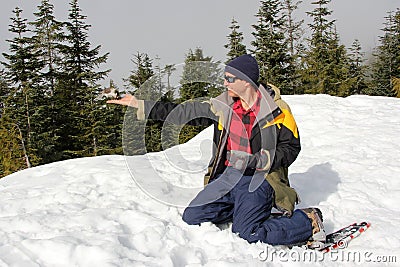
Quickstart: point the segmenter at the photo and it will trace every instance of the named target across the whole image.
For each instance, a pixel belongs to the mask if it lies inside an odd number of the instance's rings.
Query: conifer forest
[[[124,88],[120,88],[107,78],[110,71],[101,67],[108,61],[109,53],[100,54],[101,44],[94,44],[89,41],[90,28],[97,25],[89,25],[77,0],[70,0],[67,21],[59,21],[54,14],[54,6],[51,0],[42,0],[37,7],[32,22],[25,19],[23,10],[17,7],[13,11],[8,28],[13,37],[1,42],[7,42],[8,50],[2,53],[4,58],[0,65],[0,177],[31,167],[74,158],[116,154],[140,154],[166,149],[160,141],[162,122],[147,121],[144,126],[145,150],[132,144],[124,151],[122,142],[124,117],[127,108],[117,105],[106,105],[106,99],[99,96],[104,89],[100,81],[106,81],[110,88],[115,88],[117,95],[134,93],[150,79],[162,74],[167,75],[175,69],[174,65],[158,66],[145,51],[138,51],[132,56],[133,68],[124,80]],[[252,40],[249,46],[244,45],[240,22],[232,18],[226,38],[226,62],[216,62],[199,47],[181,51],[185,58],[185,63],[201,61],[223,64],[240,55],[250,53],[257,58],[260,68],[260,82],[271,83],[279,87],[282,95],[301,94],[325,94],[342,97],[358,94],[375,96],[400,97],[400,9],[388,12],[382,30],[372,54],[367,56],[357,38],[349,48],[341,44],[334,20],[329,19],[333,11],[327,7],[331,0],[314,0],[312,9],[305,14],[313,21],[306,25],[303,20],[296,20],[292,13],[298,9],[299,2],[292,0],[262,0],[255,15],[257,22],[253,25]],[[170,93],[170,83],[154,81],[149,88],[163,100],[181,103],[190,99],[217,96],[224,88],[209,86],[200,82],[187,82],[183,74],[178,95]],[[185,125],[179,132],[179,143],[185,142],[201,131],[202,127]],[[210,69],[208,75],[218,75],[218,71]],[[308,36],[304,39],[304,32],[309,32]]]

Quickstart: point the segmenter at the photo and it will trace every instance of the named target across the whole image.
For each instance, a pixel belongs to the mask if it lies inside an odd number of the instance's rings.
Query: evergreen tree
[[[40,87],[40,76],[37,72],[42,68],[30,37],[28,35],[30,31],[27,26],[27,20],[21,17],[22,10],[18,7],[13,10],[15,17],[11,19],[12,23],[9,29],[15,36],[13,39],[7,41],[10,45],[10,54],[2,53],[7,62],[1,62],[5,67],[5,76],[13,88],[4,102],[4,114],[7,118],[7,123],[17,126],[20,132],[19,138],[24,141],[27,155],[29,155],[32,165],[37,165],[40,161],[32,141],[33,132],[37,129],[33,117],[41,103],[40,100],[35,99],[43,93]]]
[[[150,78],[154,76],[153,66],[152,61],[147,54],[138,52],[137,53],[131,61],[134,65],[134,70],[132,70],[128,78],[124,79],[128,87],[133,87],[133,90],[136,91],[139,89],[142,89],[137,92],[142,95],[139,97],[144,97],[144,99],[148,99],[154,97],[154,101],[160,96],[158,95],[154,96],[151,86],[144,88],[142,87]],[[150,93],[146,90],[144,89],[150,89]]]
[[[63,62],[61,70],[60,80],[55,91],[55,98],[57,115],[59,142],[60,147],[57,150],[63,152],[63,159],[95,155],[94,149],[97,145],[96,142],[97,138],[94,134],[93,129],[96,118],[91,115],[95,106],[94,97],[100,91],[98,81],[104,79],[109,70],[102,71],[98,69],[100,65],[106,62],[109,53],[99,56],[101,46],[99,45],[92,49],[91,44],[88,40],[88,32],[91,25],[85,24],[86,16],[82,14],[77,0],[71,0],[68,20],[65,24],[67,32],[65,38],[66,45],[61,48],[63,58]]]
[[[326,18],[332,13],[326,6],[331,0],[321,0],[311,3],[318,6],[311,12],[307,12],[308,15],[312,17],[314,23],[308,24],[311,29],[312,33],[311,39],[309,39],[309,49],[306,53],[303,64],[304,64],[303,83],[305,87],[303,91],[306,93],[326,93],[326,89],[327,71],[326,67],[329,63],[329,53],[328,44],[331,38],[330,33],[335,21],[330,21]]]
[[[246,50],[246,46],[242,43],[243,41],[243,33],[239,31],[240,27],[237,21],[233,18],[231,22],[231,26],[228,28],[231,29],[231,33],[227,36],[229,41],[229,43],[223,46],[229,50],[227,54],[227,59],[226,63],[237,57],[247,53]]]
[[[62,41],[64,40],[63,23],[57,21],[54,15],[54,6],[47,0],[42,0],[38,7],[38,11],[34,13],[36,18],[34,22],[28,23],[34,27],[32,41],[35,53],[38,55],[41,66],[40,72],[41,80],[40,87],[41,94],[36,99],[40,105],[35,113],[35,121],[37,126],[35,132],[33,141],[36,148],[41,159],[41,163],[48,163],[61,159],[61,153],[56,150],[58,139],[57,129],[56,114],[54,92],[60,76],[60,68],[62,64],[61,52],[60,51],[63,46]]]
[[[34,34],[33,38],[35,43],[35,50],[37,50],[43,62],[43,81],[48,89],[48,93],[53,96],[62,60],[60,50],[63,41],[65,37],[63,31],[63,23],[56,20],[54,16],[54,6],[47,0],[42,0],[38,8],[39,11],[34,13],[36,20],[30,23],[34,28],[33,32]]]
[[[218,86],[222,81],[222,75],[219,71],[217,67],[218,62],[212,62],[212,57],[207,57],[203,55],[203,50],[200,48],[196,48],[194,52],[190,49],[185,59],[185,64],[182,76],[180,83],[181,84],[180,91],[180,103],[191,99],[202,98],[211,96],[215,96],[220,94],[220,86]]]
[[[21,18],[22,10],[17,7],[12,11],[16,16],[10,19],[12,23],[9,27],[9,31],[16,36],[11,40],[6,40],[10,45],[10,54],[3,53],[4,58],[9,62],[1,62],[5,67],[5,74],[8,80],[17,86],[21,87],[27,84],[32,83],[34,76],[32,73],[32,66],[31,61],[34,56],[32,53],[33,47],[30,39],[27,35],[30,31],[27,26],[27,19]]]
[[[162,122],[161,135],[161,150],[165,150],[179,144],[179,134],[180,128],[181,127],[167,121]],[[163,79],[166,83],[162,86],[165,87],[165,92],[162,96],[161,101],[166,102],[176,102],[175,96],[175,92],[174,88],[171,84],[171,77],[173,73],[177,70],[176,66],[173,64],[167,64],[161,71]]]
[[[391,11],[387,17],[384,29],[384,35],[380,37],[380,45],[376,48],[375,57],[375,61],[372,65],[372,87],[368,94],[372,95],[393,96],[395,95],[395,91],[393,87],[393,77],[400,77],[400,10],[398,9],[394,15]]]
[[[93,119],[94,122],[92,130],[93,139],[93,154],[94,156],[110,154],[123,154],[122,147],[122,134],[124,114],[127,108],[119,105],[108,105],[104,102],[108,99],[104,97],[103,99],[96,99],[94,103],[93,108],[90,115]],[[109,88],[115,89],[117,92],[117,96],[121,93],[125,93],[124,91],[120,92],[118,88],[112,80],[110,80]]]
[[[365,91],[367,87],[366,76],[366,66],[363,64],[365,60],[364,58],[365,54],[362,50],[361,44],[357,38],[353,43],[350,49],[349,58],[349,73],[351,81],[349,90],[351,95],[354,94],[361,94]]]
[[[288,86],[291,90],[287,90],[287,93],[291,93],[293,94],[300,93],[301,83],[301,59],[303,56],[305,51],[305,47],[303,43],[304,30],[302,29],[302,25],[305,20],[295,21],[293,14],[298,8],[302,1],[298,1],[294,3],[292,0],[284,0],[283,5],[286,13],[285,17],[284,32],[285,30],[290,60],[290,73],[291,77],[289,77]]]
[[[344,45],[340,44],[339,36],[336,30],[335,26],[332,33],[332,37],[328,45],[329,56],[327,68],[327,77],[325,85],[325,92],[332,95],[340,96],[344,97],[350,95],[350,90],[351,82],[349,72],[349,60],[346,49]]]
[[[171,81],[170,79],[172,74],[176,69],[175,65],[173,64],[167,64],[162,71],[163,75],[166,75],[167,77],[166,93],[165,94],[163,100],[172,102],[174,99],[174,91],[172,86],[171,85]]]
[[[309,49],[306,53],[303,59],[304,71],[302,76],[304,89],[302,90],[306,93],[319,93],[344,96],[349,94],[349,90],[348,59],[345,47],[339,43],[339,38],[335,26],[335,20],[329,20],[328,18],[332,13],[327,7],[331,0],[319,0],[311,4],[318,6],[311,12],[306,13],[313,18],[313,23],[309,24],[312,32],[312,36],[309,40]]]
[[[260,66],[260,79],[262,82],[271,83],[279,87],[284,95],[285,94],[290,93],[289,84],[290,78],[293,77],[293,69],[291,65],[291,58],[288,52],[288,45],[284,30],[285,19],[282,13],[283,7],[280,0],[267,0],[261,1],[261,5],[257,14],[258,20],[257,24],[252,27],[256,30],[252,33],[255,39],[252,43],[254,50],[253,52]]]
[[[179,102],[191,101],[195,99],[199,100],[203,98],[205,99],[219,95],[224,89],[221,87],[223,74],[218,65],[219,62],[213,62],[211,57],[204,56],[202,48],[196,48],[194,52],[191,49],[186,56],[184,69],[180,83],[181,84],[180,91],[180,97]],[[195,126],[185,125],[180,132],[179,143],[183,143],[188,141],[205,128],[202,126]]]
[[[288,41],[288,49],[291,56],[296,56],[300,54],[304,49],[304,47],[300,41],[304,34],[304,30],[302,29],[302,25],[305,20],[295,21],[293,14],[298,8],[298,6],[304,1],[298,1],[293,4],[293,0],[284,0],[283,4],[286,15],[284,16],[285,20],[284,26]]]
[[[161,141],[161,136],[162,122],[154,121],[139,121],[135,116],[136,112],[129,109],[125,117],[124,150],[125,154],[131,155],[140,154],[144,154],[148,152],[160,151],[162,150]],[[159,83],[159,76],[154,73],[152,61],[147,54],[138,52],[131,61],[134,63],[134,69],[126,80],[128,86],[133,88],[136,97],[140,99],[157,101],[160,100],[162,96]]]

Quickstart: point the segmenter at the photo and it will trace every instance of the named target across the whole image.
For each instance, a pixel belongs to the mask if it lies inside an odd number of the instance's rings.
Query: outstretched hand
[[[138,99],[134,96],[130,94],[126,94],[123,98],[119,99],[115,99],[109,100],[105,103],[109,104],[116,104],[138,108]]]

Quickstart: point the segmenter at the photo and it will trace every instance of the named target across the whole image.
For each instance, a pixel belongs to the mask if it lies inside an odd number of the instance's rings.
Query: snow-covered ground
[[[183,207],[202,186],[204,169],[210,156],[211,128],[207,129],[188,143],[171,149],[164,153],[155,153],[137,157],[107,156],[69,160],[46,165],[15,173],[0,180],[0,266],[234,266],[300,266],[318,263],[325,266],[360,265],[376,262],[375,266],[389,265],[398,266],[400,262],[398,228],[400,224],[400,140],[400,99],[379,97],[353,96],[346,98],[338,98],[325,95],[283,96],[291,106],[299,127],[302,143],[302,150],[297,160],[290,169],[290,179],[293,187],[297,189],[302,199],[299,207],[318,206],[324,212],[325,226],[328,232],[353,222],[367,220],[372,223],[371,228],[359,238],[354,240],[347,249],[328,255],[313,254],[301,248],[282,249],[259,243],[250,244],[231,233],[230,227],[220,228],[210,223],[194,226],[186,225],[181,219]]]

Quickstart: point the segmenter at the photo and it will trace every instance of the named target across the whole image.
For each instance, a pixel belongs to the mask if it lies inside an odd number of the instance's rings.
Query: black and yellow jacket
[[[261,84],[259,89],[263,97],[260,104],[260,108],[255,125],[253,127],[250,142],[253,153],[257,153],[262,149],[268,151],[271,156],[270,168],[265,173],[266,178],[273,188],[275,192],[274,200],[276,208],[285,212],[291,214],[298,199],[296,191],[290,187],[288,177],[288,168],[294,161],[301,150],[299,133],[295,121],[288,105],[281,99],[279,89],[270,84],[267,91]],[[223,173],[226,167],[225,163],[226,159],[226,148],[228,133],[234,100],[229,96],[226,91],[217,97],[205,102],[190,101],[180,104],[161,102],[143,101],[139,101],[138,116],[139,119],[149,119],[165,121],[176,124],[183,124],[208,126],[213,125],[214,129],[213,141],[214,143],[212,157],[210,161],[208,171],[205,177],[205,184],[214,180],[218,175]],[[249,173],[256,170],[245,170]],[[274,95],[274,99],[271,98],[271,93]]]

